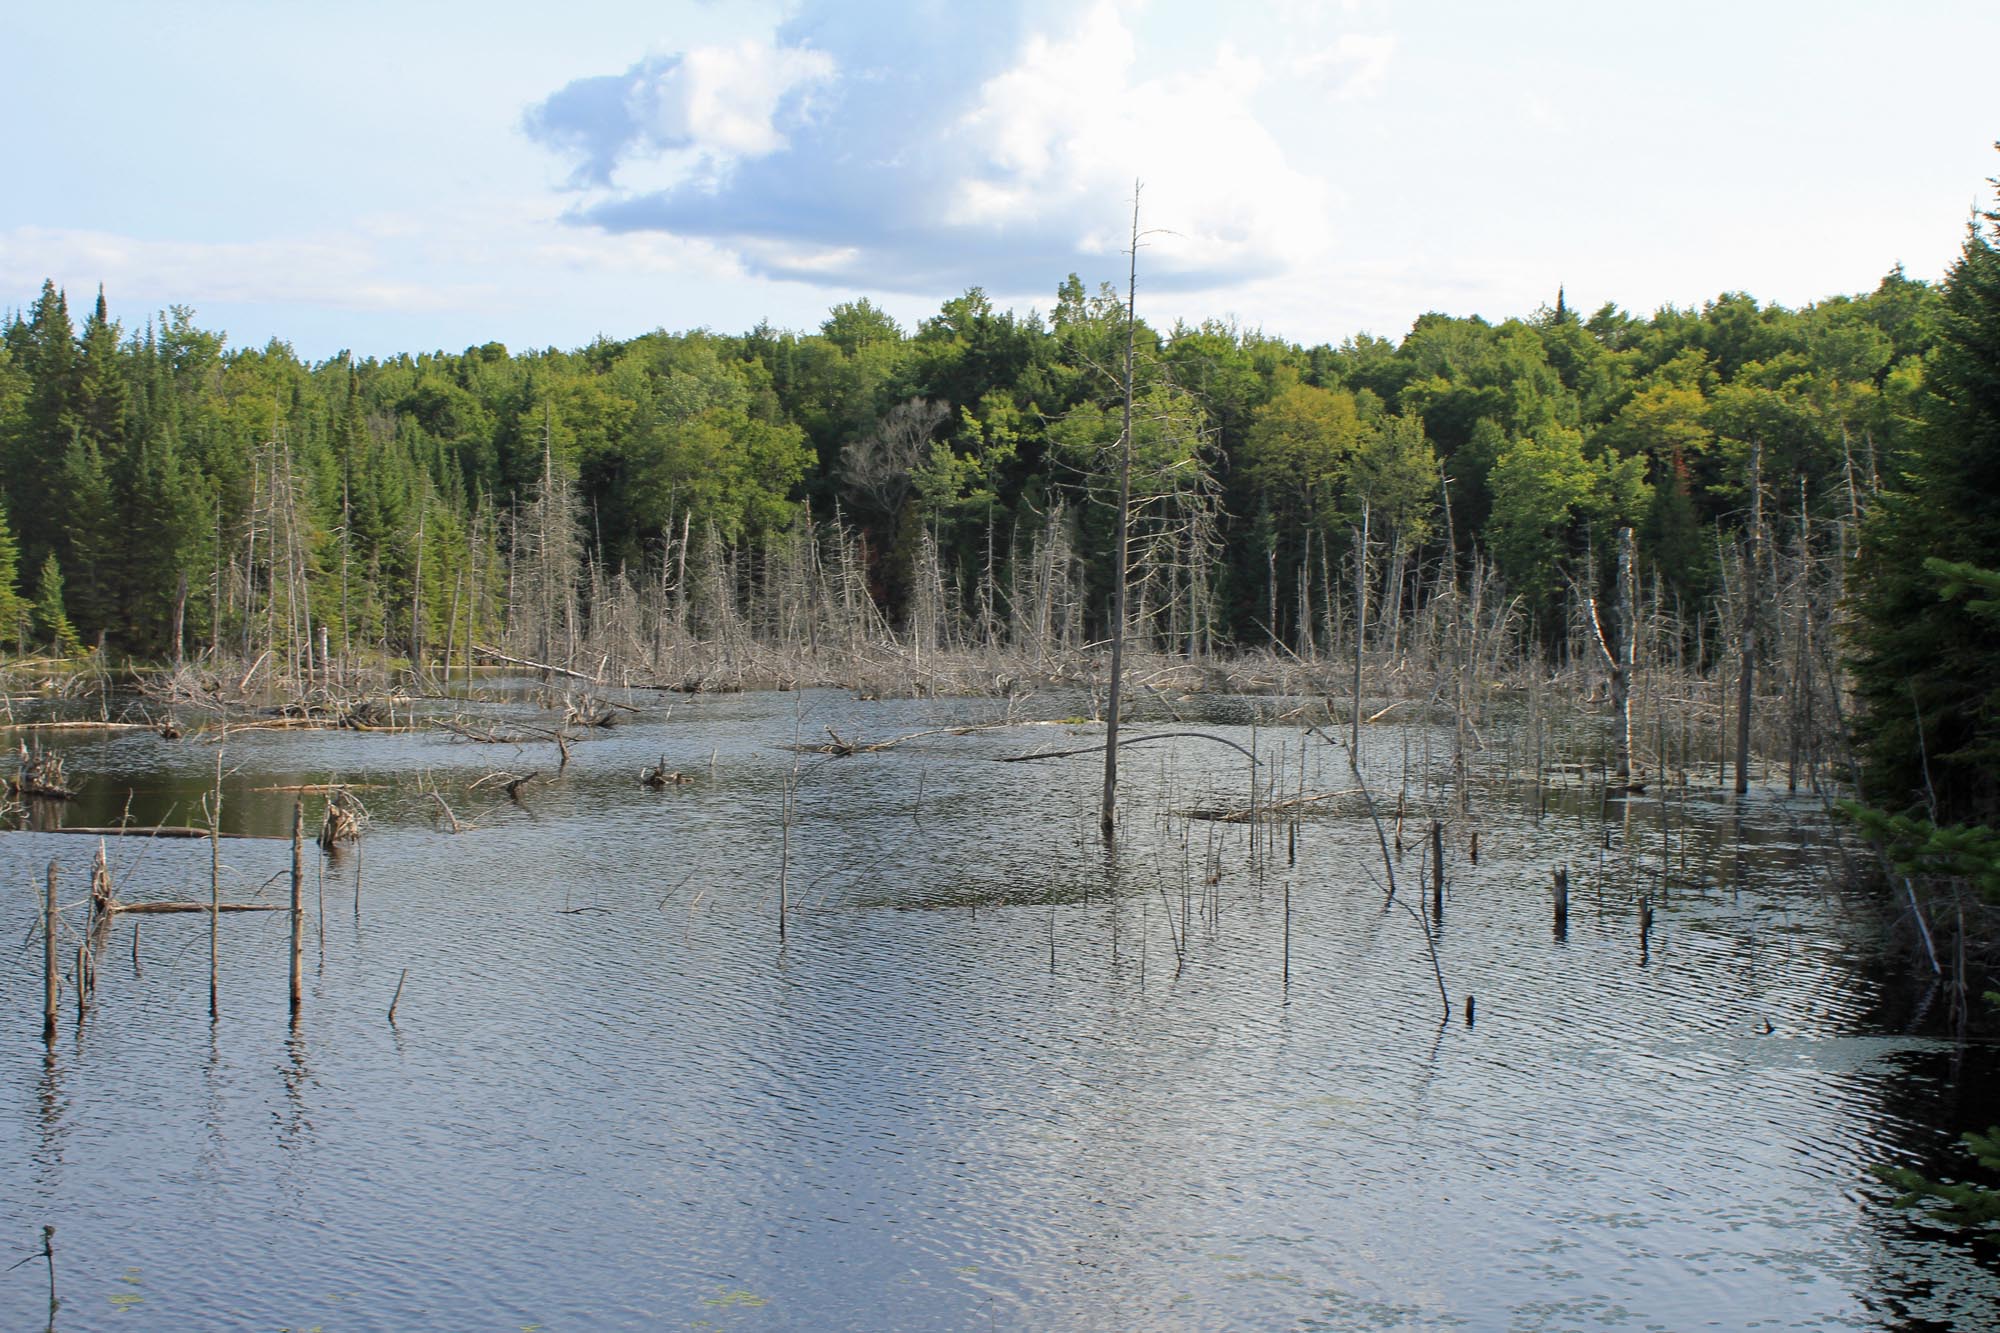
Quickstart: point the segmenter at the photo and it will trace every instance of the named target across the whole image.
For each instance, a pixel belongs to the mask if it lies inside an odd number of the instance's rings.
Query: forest
[[[1047,313],[999,310],[975,288],[907,331],[864,299],[834,306],[817,331],[657,332],[568,351],[501,347],[304,363],[284,342],[237,350],[178,305],[127,328],[99,292],[80,325],[54,284],[0,325],[0,455],[6,465],[0,620],[19,647],[159,664],[230,660],[304,683],[362,661],[434,671],[501,648],[543,665],[645,653],[657,673],[673,642],[899,642],[915,653],[985,649],[1045,668],[1108,637],[1126,339],[1131,334],[1132,460],[1127,632],[1142,649],[1197,661],[1259,652],[1304,665],[1367,649],[1382,663],[1436,649],[1439,609],[1475,594],[1512,660],[1615,665],[1612,638],[1643,639],[1646,658],[1700,677],[1743,662],[1743,686],[1840,713],[1852,577],[1861,572],[1881,639],[1864,645],[1861,695],[1873,692],[1879,805],[1950,822],[1994,812],[1989,715],[1963,698],[1984,661],[1973,633],[1950,682],[1912,714],[1895,694],[1964,627],[1911,639],[1912,605],[1966,619],[1987,605],[1950,592],[1923,560],[1959,561],[1958,585],[1994,564],[1993,465],[1993,250],[1977,227],[1950,279],[1934,285],[1892,269],[1871,292],[1789,310],[1738,292],[1641,319],[1608,303],[1586,317],[1564,298],[1506,323],[1425,314],[1404,337],[1308,347],[1221,323],[1128,328],[1124,293],[1068,277]],[[1599,612],[1622,572],[1639,624],[1609,636]],[[1918,773],[1909,718],[1932,730]]]
[[[1052,552],[1076,586],[1058,608],[1085,637],[1104,633],[1110,525],[1100,503],[1118,433],[1124,302],[1070,277],[1047,314],[999,311],[975,288],[907,332],[864,300],[835,306],[818,331],[659,332],[570,351],[475,349],[305,364],[283,343],[236,350],[178,306],[129,329],[111,319],[101,291],[80,328],[54,285],[0,328],[0,435],[17,602],[0,620],[19,638],[159,661],[242,643],[273,609],[326,628],[342,652],[441,654],[456,600],[482,636],[497,630],[531,506],[558,494],[573,517],[581,618],[604,613],[610,588],[675,580],[694,548],[722,551],[746,588],[801,530],[848,539],[884,623],[900,632],[1001,633],[1029,610],[1021,593]],[[1427,314],[1399,343],[1369,337],[1309,348],[1222,324],[1136,329],[1133,631],[1198,653],[1281,644],[1304,656],[1332,648],[1359,548],[1383,634],[1396,634],[1447,576],[1488,562],[1541,641],[1561,651],[1566,596],[1624,525],[1636,529],[1639,562],[1695,649],[1727,586],[1758,504],[1774,539],[1837,548],[1894,472],[1920,412],[1941,303],[1937,290],[1893,270],[1872,293],[1792,311],[1737,294],[1641,320],[1609,305],[1584,318],[1563,301],[1505,324]]]
[[[659,331],[569,351],[502,347],[304,362],[283,342],[239,350],[179,305],[127,327],[99,290],[80,327],[56,285],[0,322],[0,630],[15,646],[14,681],[126,673],[152,701],[197,708],[287,699],[288,716],[366,722],[366,693],[387,684],[436,699],[495,664],[570,681],[688,691],[844,685],[862,694],[982,693],[1012,701],[1041,681],[1085,688],[1107,734],[1102,831],[1111,838],[1120,687],[1304,696],[1316,720],[1346,728],[1357,782],[1360,726],[1412,701],[1453,729],[1450,788],[1476,865],[1467,762],[1489,699],[1525,703],[1539,786],[1548,691],[1582,717],[1602,801],[1734,766],[1739,798],[1751,770],[1845,814],[1843,858],[1947,1004],[1957,1033],[1994,1021],[1977,997],[2000,961],[2000,212],[1975,217],[1958,260],[1937,284],[1891,269],[1872,291],[1790,309],[1739,292],[1641,318],[1608,303],[1585,316],[1565,298],[1504,323],[1427,313],[1398,341],[1365,336],[1314,347],[1219,322],[1157,330],[1137,318],[1130,291],[1066,278],[1047,312],[1001,310],[974,288],[907,330],[865,299],[835,305],[817,330]],[[1887,1180],[1986,1218],[2000,1207],[1992,1190],[1890,1170]],[[567,767],[571,725],[608,726],[587,693],[555,735]],[[817,754],[860,749],[829,728]],[[1969,1138],[1988,1168],[1993,1137]]]

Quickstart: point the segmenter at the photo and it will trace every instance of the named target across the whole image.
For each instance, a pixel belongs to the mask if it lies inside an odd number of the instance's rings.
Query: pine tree
[[[94,439],[114,474],[127,437],[131,400],[118,342],[119,327],[109,320],[105,297],[100,286],[94,310],[86,321],[78,346],[76,411],[81,428]]]
[[[79,428],[65,452],[60,473],[59,554],[68,571],[66,602],[73,624],[83,639],[93,642],[101,631],[115,628],[114,582],[118,566],[134,555],[122,541],[115,518],[112,487],[97,441]]]
[[[1936,350],[1927,368],[1927,403],[1910,454],[1897,462],[1903,485],[1883,495],[1868,526],[1858,569],[1853,667],[1857,694],[1862,702],[1863,796],[1888,811],[1923,811],[1934,824],[2000,822],[2000,640],[1970,602],[1948,594],[1948,583],[1926,561],[2000,569],[2000,249],[2000,211],[1976,218],[1943,288]]]
[[[198,558],[207,533],[207,505],[178,450],[174,432],[166,428],[154,439],[142,441],[132,450],[132,471],[135,481],[125,512],[126,536],[119,591],[127,647],[136,653],[173,655],[178,646],[172,641],[176,612],[188,590],[188,570],[201,568]]]
[[[64,452],[77,429],[78,355],[64,294],[47,280],[20,336],[18,350],[30,383],[21,426],[6,459],[6,489],[24,557],[33,563],[54,549],[61,538],[55,478]]]
[[[12,638],[18,646],[24,639],[29,603],[18,593],[18,550],[4,508],[0,506],[0,638]]]
[[[52,641],[58,653],[65,656],[76,655],[82,651],[81,643],[65,612],[63,594],[63,579],[57,557],[53,551],[46,556],[41,568],[34,608],[34,617],[41,632]]]

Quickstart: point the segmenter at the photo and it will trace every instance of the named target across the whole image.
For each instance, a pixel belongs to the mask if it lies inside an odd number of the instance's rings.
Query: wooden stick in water
[[[1431,826],[1433,891],[1432,921],[1441,921],[1443,912],[1444,890],[1445,879],[1444,874],[1442,828],[1441,821],[1433,820]]]
[[[210,812],[211,858],[210,983],[209,1007],[212,1021],[218,1016],[218,926],[221,907],[220,896],[220,838],[219,821],[222,798],[222,751],[218,749],[216,757],[216,777]]]
[[[58,922],[57,893],[59,870],[59,863],[52,858],[47,870],[46,891],[44,907],[45,959],[44,1041],[53,1042],[56,1035],[57,1022],[56,1017],[59,1000],[59,983],[56,942]]]
[[[290,1010],[294,1018],[300,1012],[302,997],[302,976],[301,961],[302,939],[303,837],[303,797],[295,799],[294,824],[292,842],[290,966],[289,989]]]

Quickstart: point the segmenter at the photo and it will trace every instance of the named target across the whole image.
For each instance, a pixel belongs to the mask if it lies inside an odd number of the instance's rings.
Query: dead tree
[[[1741,584],[1742,608],[1734,790],[1738,796],[1747,793],[1752,701],[1757,648],[1758,614],[1759,558],[1762,536],[1761,477],[1761,443],[1754,438],[1750,443],[1751,524],[1745,538]]]
[[[1583,589],[1591,639],[1608,673],[1614,721],[1612,767],[1619,784],[1630,785],[1632,744],[1631,691],[1636,655],[1637,624],[1634,606],[1634,573],[1635,547],[1633,530],[1629,526],[1619,529],[1615,617],[1615,643],[1605,629],[1593,586]]]
[[[1107,730],[1100,815],[1100,834],[1109,841],[1114,832],[1118,742],[1122,688],[1128,555],[1134,371],[1136,331],[1136,256],[1138,245],[1139,190],[1135,182],[1129,258],[1126,341],[1123,372],[1123,390],[1114,545],[1114,576],[1112,589],[1110,678],[1107,701]]]

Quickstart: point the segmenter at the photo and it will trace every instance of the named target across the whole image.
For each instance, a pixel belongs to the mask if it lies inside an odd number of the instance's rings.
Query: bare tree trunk
[[[419,487],[419,525],[416,537],[416,556],[412,598],[411,663],[413,674],[422,675],[422,585],[427,488]]]
[[[184,641],[185,619],[189,588],[187,573],[184,567],[179,573],[172,624],[173,659],[176,670],[180,668],[184,660]]]
[[[1752,439],[1750,457],[1752,504],[1752,520],[1745,547],[1742,579],[1741,660],[1739,678],[1734,792],[1739,795],[1747,793],[1753,689],[1757,647],[1759,556],[1762,535],[1761,486],[1761,442]]]
[[[351,532],[351,514],[349,480],[344,471],[342,482],[341,573],[340,607],[343,630],[343,674],[351,657],[351,618],[348,599],[349,560]]]
[[[1133,370],[1136,330],[1136,255],[1138,243],[1139,190],[1135,181],[1128,275],[1127,337],[1124,361],[1123,392],[1111,618],[1111,657],[1107,709],[1107,729],[1100,814],[1100,833],[1107,841],[1114,835],[1115,804],[1125,628],[1125,601],[1128,554],[1134,377]]]
[[[1278,625],[1278,605],[1276,581],[1276,542],[1274,534],[1267,549],[1267,579],[1268,613],[1267,631],[1274,645],[1281,642]]]
[[[1299,567],[1297,647],[1300,657],[1309,661],[1316,657],[1315,630],[1312,613],[1311,594],[1311,530],[1309,525],[1304,535],[1304,550]]]
[[[1362,710],[1362,681],[1363,653],[1368,606],[1367,573],[1367,553],[1371,512],[1369,503],[1364,500],[1361,526],[1355,530],[1356,543],[1355,560],[1355,616],[1352,677],[1352,716],[1350,724],[1350,761],[1358,767],[1359,738]]]
[[[1614,646],[1605,632],[1597,608],[1594,588],[1585,589],[1588,626],[1608,671],[1613,712],[1612,768],[1620,785],[1629,785],[1631,778],[1632,724],[1631,719],[1631,688],[1636,656],[1636,616],[1634,604],[1634,577],[1635,547],[1633,530],[1628,526],[1619,530],[1615,620],[1618,638]]]

